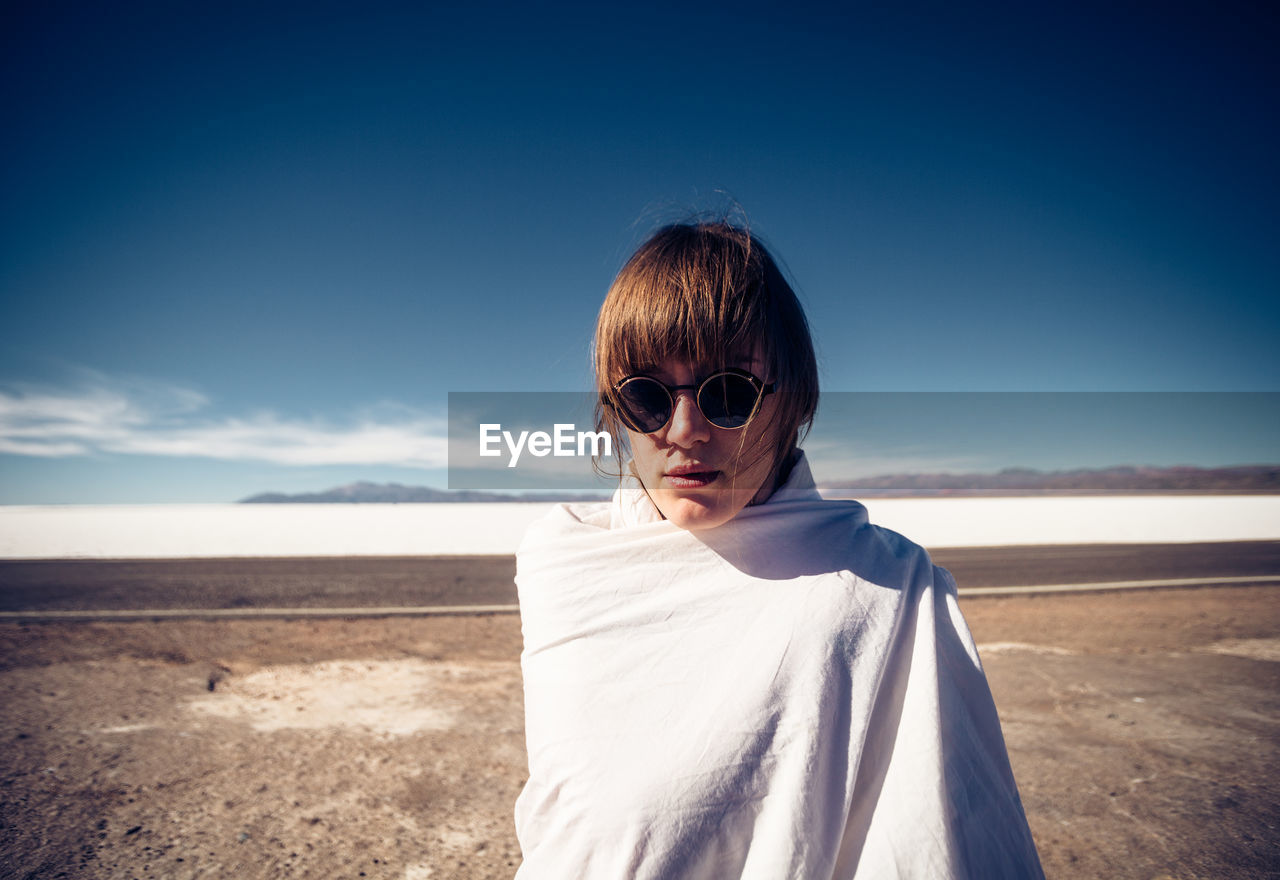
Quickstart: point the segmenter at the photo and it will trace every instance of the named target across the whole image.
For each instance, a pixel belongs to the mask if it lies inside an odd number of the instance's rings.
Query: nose
[[[666,431],[666,439],[668,443],[686,448],[710,439],[711,427],[697,405],[694,394],[690,389],[676,392],[674,410]]]

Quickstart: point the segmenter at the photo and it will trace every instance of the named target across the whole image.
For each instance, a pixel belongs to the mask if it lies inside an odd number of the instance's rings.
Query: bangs
[[[726,250],[722,238],[717,249],[699,247],[700,229],[686,228],[688,233],[652,249],[639,251],[618,275],[601,311],[596,334],[596,373],[601,386],[611,387],[630,375],[659,367],[673,359],[708,371],[762,357],[764,370],[772,368],[774,351],[767,329],[769,325],[758,255],[752,252],[749,238]]]
[[[602,320],[596,342],[599,375],[610,388],[630,375],[652,371],[673,360],[691,365],[700,371],[708,371],[759,358],[770,364],[772,352],[760,349],[769,348],[759,316],[727,314],[722,305],[705,296],[689,295],[698,292],[680,288],[650,292],[632,288],[628,295],[619,297],[609,321]]]

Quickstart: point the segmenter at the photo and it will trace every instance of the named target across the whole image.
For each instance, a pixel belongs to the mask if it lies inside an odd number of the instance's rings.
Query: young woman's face
[[[764,501],[773,490],[776,429],[772,416],[777,404],[777,395],[765,395],[755,416],[744,428],[733,430],[718,428],[708,422],[697,405],[695,389],[676,392],[675,407],[670,421],[656,432],[645,434],[628,428],[635,472],[664,518],[685,529],[709,529],[729,521],[752,501]],[[644,373],[667,385],[698,385],[710,374],[681,361],[670,360]],[[767,382],[759,361],[748,360],[728,365],[749,372]]]

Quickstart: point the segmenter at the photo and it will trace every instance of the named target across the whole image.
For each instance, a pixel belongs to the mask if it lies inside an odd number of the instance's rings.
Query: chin
[[[732,492],[720,490],[703,497],[684,495],[672,495],[664,493],[665,497],[654,499],[659,510],[665,518],[680,528],[688,530],[700,530],[714,528],[730,521],[744,508],[749,500],[749,495],[740,491]]]

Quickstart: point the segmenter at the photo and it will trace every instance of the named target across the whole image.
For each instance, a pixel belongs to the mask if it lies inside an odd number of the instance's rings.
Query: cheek
[[[775,407],[771,406],[760,414],[746,429],[748,435],[742,445],[743,467],[754,470],[758,467],[770,469],[777,454],[778,446],[782,431],[781,426],[777,423]]]
[[[628,429],[627,433],[629,452],[635,464],[643,476],[646,467],[655,460],[657,453],[657,444],[647,435],[638,433]]]

